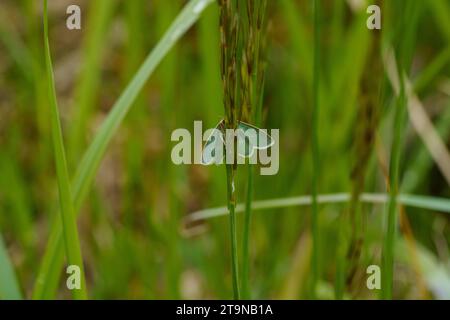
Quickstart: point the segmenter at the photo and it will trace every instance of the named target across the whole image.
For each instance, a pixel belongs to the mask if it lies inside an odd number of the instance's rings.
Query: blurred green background
[[[228,217],[211,218],[187,227],[183,222],[187,215],[197,210],[226,205],[226,176],[224,166],[174,165],[170,159],[172,131],[177,128],[193,129],[193,120],[202,120],[205,128],[212,128],[223,116],[219,37],[218,5],[213,3],[158,67],[142,91],[109,147],[78,220],[80,238],[90,298],[98,299],[136,298],[153,299],[231,298],[231,278]],[[15,273],[19,290],[25,298],[31,298],[53,217],[58,218],[58,194],[51,142],[49,108],[45,78],[42,32],[42,2],[34,0],[0,0],[0,238],[0,273],[7,274],[7,256]],[[57,91],[70,174],[74,174],[83,154],[109,110],[146,57],[183,7],[185,0],[59,0],[49,2],[50,36]],[[362,102],[361,78],[383,79],[384,96],[377,108],[380,117],[376,132],[376,146],[368,158],[364,192],[386,193],[383,163],[388,164],[393,131],[393,93],[384,72],[371,68],[373,34],[366,27],[368,1],[322,1],[322,51],[319,125],[320,161],[319,194],[350,192],[354,186],[350,173],[359,159],[357,128],[365,121],[357,114]],[[255,176],[255,200],[311,195],[311,133],[313,42],[312,2],[304,0],[269,0],[269,22],[266,81],[262,118],[264,128],[280,128],[280,170],[276,176]],[[255,211],[252,219],[250,245],[250,284],[253,298],[286,299],[308,298],[311,253],[310,206]],[[395,249],[394,299],[450,299],[450,215],[442,212],[406,207]],[[413,63],[409,75],[418,96],[448,151],[450,131],[450,0],[420,0],[408,31],[414,44],[408,51]],[[430,155],[429,149],[408,121],[403,134],[400,192],[444,198],[450,198],[449,184]],[[320,205],[319,298],[333,298],[339,225],[338,217],[348,209],[347,203]],[[362,208],[366,221],[361,267],[380,263],[386,206],[365,204]],[[383,1],[383,47],[395,46],[396,24],[401,14],[397,1]],[[80,5],[82,12],[82,30],[66,29],[66,8],[71,4]],[[364,275],[360,276],[358,289],[347,292],[347,298],[369,299],[377,297],[377,291],[366,290]],[[238,202],[245,202],[246,167],[239,167],[237,186]],[[60,280],[47,298],[71,298],[64,280]],[[238,232],[241,237],[242,219],[238,219]]]

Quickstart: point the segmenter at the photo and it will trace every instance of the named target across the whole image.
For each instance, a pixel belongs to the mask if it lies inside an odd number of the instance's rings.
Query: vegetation
[[[48,1],[2,0],[0,10],[0,299],[111,298],[177,299],[181,298],[360,299],[450,299],[450,190],[449,186],[450,100],[450,2],[446,0],[372,1],[382,8],[382,30],[367,29],[369,1],[277,0],[191,0],[75,1],[82,10],[82,30],[67,30],[65,1]],[[171,132],[177,128],[192,129],[194,120],[202,120],[204,129],[213,127],[224,117],[227,128],[235,128],[240,120],[265,128],[280,129],[280,169],[278,175],[262,176],[251,164],[222,166],[176,165],[171,161]],[[82,290],[69,291],[66,286],[67,265],[81,266]],[[370,264],[381,267],[381,289],[370,290],[366,284]]]

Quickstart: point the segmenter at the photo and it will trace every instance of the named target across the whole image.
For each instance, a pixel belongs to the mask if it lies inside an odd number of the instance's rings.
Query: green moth
[[[257,127],[241,121],[239,121],[237,128],[234,130],[230,129],[226,129],[224,120],[221,120],[209,136],[203,148],[202,155],[202,164],[206,165],[223,163],[223,159],[227,149],[234,148],[235,140],[237,144],[236,148],[238,157],[247,158],[252,157],[256,149],[257,150],[267,149],[274,145],[274,139],[264,130]]]

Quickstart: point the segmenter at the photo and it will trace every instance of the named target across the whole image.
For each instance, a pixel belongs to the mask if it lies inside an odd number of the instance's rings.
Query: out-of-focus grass
[[[80,288],[76,288],[73,292],[74,299],[87,299],[87,292],[82,255],[79,241],[78,230],[73,204],[72,192],[71,191],[66,159],[66,155],[60,120],[59,110],[57,102],[55,83],[48,31],[48,1],[44,0],[44,15],[43,19],[44,31],[44,38],[45,58],[48,93],[48,98],[50,106],[51,130],[53,143],[54,157],[58,186],[62,227],[68,265],[78,267],[80,279]]]
[[[409,74],[411,66],[416,38],[416,29],[418,25],[420,6],[418,1],[412,1],[396,6],[396,12],[404,12],[403,18],[399,20],[396,36],[393,38],[399,42],[395,48],[397,54],[398,68],[398,76],[400,84],[400,90],[395,105],[393,128],[393,138],[391,150],[391,155],[389,167],[389,188],[390,198],[387,209],[386,234],[383,250],[383,262],[382,266],[383,270],[381,297],[384,299],[392,299],[393,295],[394,267],[394,256],[397,227],[399,212],[396,198],[397,198],[400,182],[400,163],[403,158],[403,149],[404,129],[407,116],[407,105],[409,101],[406,90],[405,77]]]
[[[107,33],[111,16],[116,5],[116,0],[101,0],[89,2],[90,7],[89,9],[90,15],[86,20],[86,29],[89,30],[81,48],[83,64],[74,92],[74,106],[72,109],[70,128],[71,132],[69,142],[72,162],[78,163],[80,155],[83,151],[86,145],[85,140],[89,131],[89,119],[92,119],[92,113],[98,99],[98,91],[101,84],[101,62],[106,53],[107,43],[106,45]]]
[[[8,299],[15,300],[22,299],[22,295],[19,286],[14,270],[13,264],[11,262],[7,251],[5,247],[3,239],[0,234],[0,264],[3,268],[0,268],[0,299]]]
[[[165,55],[171,48],[180,36],[197,20],[198,16],[193,10],[200,0],[194,0],[187,5],[170,27],[155,48],[150,54],[123,93],[119,98],[101,127],[97,133],[95,138],[86,152],[80,164],[74,179],[73,187],[74,193],[74,211],[78,213],[85,198],[99,166],[108,144],[123,119],[148,78]],[[61,225],[57,222],[53,224],[51,240],[49,241],[39,277],[36,283],[38,292],[40,287],[54,282],[47,278],[58,278],[61,261],[54,258],[62,256],[59,252],[61,249]],[[35,293],[35,297],[40,298],[39,294]],[[46,296],[45,289],[42,294]]]
[[[313,96],[311,125],[312,137],[311,141],[312,149],[311,151],[313,168],[312,166],[312,220],[311,225],[313,242],[311,271],[312,275],[311,286],[312,287],[311,294],[315,299],[320,269],[319,266],[319,257],[320,247],[319,232],[320,232],[318,224],[319,219],[318,204],[317,199],[319,186],[318,181],[321,172],[320,165],[320,158],[319,154],[320,150],[319,139],[319,117],[320,111],[319,88],[321,81],[320,72],[321,74],[321,30],[322,26],[321,15],[321,0],[314,0],[314,42],[313,49],[314,53],[313,66]]]
[[[51,21],[50,31],[63,133],[68,142],[67,148],[70,174],[82,163],[83,152],[96,136],[105,132],[102,124],[109,123],[116,134],[106,135],[108,144],[95,143],[98,154],[87,153],[95,165],[86,174],[92,181],[81,185],[79,176],[72,181],[76,212],[81,211],[79,226],[90,296],[96,298],[230,298],[231,284],[229,235],[226,218],[201,220],[193,227],[183,228],[184,216],[194,211],[225,205],[226,196],[225,173],[222,167],[176,166],[170,162],[170,134],[173,129],[183,127],[192,129],[193,120],[203,120],[204,128],[214,127],[223,114],[219,59],[218,7],[213,3],[171,53],[165,57],[150,79],[129,101],[130,110],[120,123],[107,121],[110,107],[181,9],[184,1],[77,1],[82,9],[82,31],[70,31],[65,28],[65,6],[50,4]],[[44,70],[40,1],[31,0],[0,2],[0,48],[0,229],[19,283],[25,297],[45,298],[68,297],[69,293],[60,279],[64,256],[61,230],[52,232],[53,220],[59,219],[56,176],[54,169],[46,86],[41,80]],[[313,100],[314,20],[312,1],[281,0],[269,3],[268,64],[261,117],[261,128],[280,128],[280,173],[275,176],[254,176],[254,198],[258,201],[312,194],[311,145]],[[318,178],[319,194],[351,191],[350,172],[354,158],[352,145],[360,96],[360,79],[372,71],[367,68],[371,39],[365,26],[367,15],[364,8],[349,7],[349,1],[322,2],[322,52],[319,91],[320,111],[318,115],[321,168]],[[273,206],[265,213],[252,215],[249,243],[250,291],[253,298],[311,298],[307,285],[311,276],[311,206]],[[445,264],[449,243],[448,215],[441,214],[447,203],[438,199],[450,197],[449,190],[423,143],[409,125],[403,129],[402,158],[399,168],[399,193],[413,195],[406,212],[419,248],[419,260],[435,261],[435,267],[422,269],[424,279],[434,298],[440,294],[428,280],[430,271]],[[405,49],[413,62],[409,77],[414,81],[416,91],[444,141],[448,146],[449,130],[449,96],[444,93],[449,71],[449,1],[434,0],[421,3],[423,13],[417,18],[417,27],[408,29],[416,44]],[[345,204],[318,203],[320,245],[315,251],[320,261],[317,298],[331,297],[336,277],[339,218],[347,209]],[[360,267],[381,263],[380,254],[383,235],[382,206],[363,202],[361,211],[367,220]],[[395,252],[393,298],[416,297],[412,262]],[[393,134],[394,93],[387,87],[381,109],[382,117],[378,132],[383,150],[390,150]],[[367,178],[363,192],[386,193],[386,186],[378,158],[390,159],[390,151],[384,156],[373,152],[367,167]],[[392,47],[397,29],[394,2],[383,1],[383,48]],[[247,171],[239,166],[236,178],[236,192],[240,203],[245,202]],[[357,293],[344,288],[343,297],[372,298],[378,294],[365,289],[363,276]],[[242,243],[243,215],[237,215],[238,245]],[[69,90],[58,84],[69,82]]]

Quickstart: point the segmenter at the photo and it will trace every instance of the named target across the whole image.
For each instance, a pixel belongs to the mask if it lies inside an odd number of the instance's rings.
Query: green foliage
[[[59,194],[59,200],[64,241],[66,250],[66,257],[69,265],[73,265],[79,267],[81,271],[81,288],[73,290],[73,295],[75,299],[87,299],[87,291],[85,278],[83,261],[80,246],[76,220],[76,216],[74,215],[73,202],[66,160],[65,149],[63,141],[59,112],[57,102],[54,76],[49,42],[47,9],[48,1],[44,0],[44,36],[45,56],[49,98],[51,114],[50,113],[51,120],[52,134],[54,150],[54,156],[56,168]]]
[[[29,0],[2,0],[0,6],[0,228],[0,298],[15,299],[24,298],[46,299],[70,298],[61,275],[64,263],[85,265],[89,298],[210,298],[229,299],[234,288],[236,298],[332,298],[333,288],[337,298],[374,299],[380,294],[365,287],[365,267],[372,264],[382,265],[383,279],[382,298],[445,298],[449,243],[449,188],[424,144],[407,120],[407,95],[396,95],[388,81],[384,54],[392,49],[401,74],[406,73],[447,149],[450,131],[448,76],[450,68],[448,0],[378,1],[382,8],[382,29],[379,33],[366,29],[367,11],[350,1],[292,0],[267,1],[266,27],[257,22],[265,1],[160,0],[88,1],[82,7],[82,29],[70,31],[65,28],[66,11],[55,1],[49,1],[51,58],[48,42],[42,43],[42,1]],[[258,176],[251,166],[228,167],[176,166],[170,161],[172,129],[192,127],[193,120],[203,120],[204,129],[213,127],[225,114],[229,128],[242,118],[263,128],[280,128],[280,172],[274,176]],[[437,269],[441,287],[432,281]],[[224,2],[236,5],[220,10]],[[412,230],[405,230],[405,216]]]

